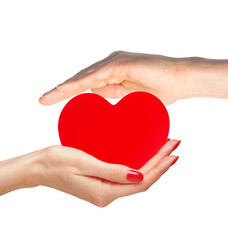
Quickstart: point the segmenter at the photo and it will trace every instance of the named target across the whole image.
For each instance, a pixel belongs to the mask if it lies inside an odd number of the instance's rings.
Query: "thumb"
[[[134,169],[132,169],[126,166],[118,164],[112,164],[101,161],[93,157],[92,161],[87,161],[88,165],[86,163],[87,167],[82,171],[83,176],[84,175],[96,177],[107,180],[112,182],[121,183],[135,183],[142,182],[144,177],[142,173]]]
[[[125,96],[131,92],[125,88],[122,84],[113,84],[111,85],[107,85],[103,87],[99,88],[91,89],[92,92],[97,94],[105,98],[121,98]]]

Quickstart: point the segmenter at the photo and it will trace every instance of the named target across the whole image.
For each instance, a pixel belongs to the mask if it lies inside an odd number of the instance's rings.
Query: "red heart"
[[[59,131],[60,140],[63,146],[73,147],[81,150],[105,162],[125,165],[135,169],[139,169],[149,160],[154,156],[167,140],[169,129],[169,118],[167,110],[160,100],[152,94],[144,92],[133,92],[121,99],[117,104],[113,105],[99,95],[90,93],[86,93],[78,95],[71,99],[65,106],[60,114],[58,127]]]

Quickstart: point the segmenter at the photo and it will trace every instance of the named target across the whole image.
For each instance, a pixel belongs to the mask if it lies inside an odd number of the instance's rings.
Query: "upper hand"
[[[164,104],[169,104],[174,102],[179,99],[184,98],[186,74],[186,63],[181,59],[172,58],[158,55],[155,55],[117,51],[100,61],[84,69],[72,77],[45,94],[40,99],[40,103],[46,105],[53,104],[90,89],[95,93],[107,98],[121,98],[129,93],[136,91],[146,91],[153,94],[162,100]]]

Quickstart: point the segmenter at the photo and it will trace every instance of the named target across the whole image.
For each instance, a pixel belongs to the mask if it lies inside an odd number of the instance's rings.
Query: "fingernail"
[[[131,182],[137,182],[135,183],[140,182],[142,181],[144,177],[143,174],[137,171],[131,170],[129,170],[127,176],[127,180]]]
[[[180,145],[181,141],[182,140],[179,140],[173,150],[173,151]]]
[[[166,142],[167,142],[171,139],[169,137]]]
[[[174,165],[178,159],[179,157],[178,155],[173,161],[171,165],[170,166]]]

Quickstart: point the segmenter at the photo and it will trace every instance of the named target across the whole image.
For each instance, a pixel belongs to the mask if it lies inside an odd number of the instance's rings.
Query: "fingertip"
[[[39,101],[40,104],[46,106],[54,104],[54,103],[50,101],[46,95],[45,93],[44,95],[40,97],[38,101]]]
[[[38,100],[41,105],[46,105],[45,98],[43,94]]]
[[[182,140],[177,140],[177,141],[174,147],[173,151],[180,145],[181,141]]]
[[[41,96],[38,100],[41,105],[45,105],[45,102],[43,96]]]
[[[179,156],[171,155],[169,156],[167,156],[160,160],[155,167],[155,169],[156,169],[160,172],[161,176],[163,174],[178,160]]]
[[[127,174],[127,180],[131,182],[138,183],[143,181],[144,177],[144,176],[141,172],[134,170],[129,170]]]
[[[174,139],[169,139],[171,138],[167,139],[167,142],[172,142],[172,143],[181,141],[182,140]]]
[[[172,151],[173,151],[180,145],[181,141],[181,140],[174,139],[171,139],[167,140],[167,141],[165,145],[171,147],[172,147]]]
[[[62,97],[60,93],[56,93],[57,88],[53,88],[53,89],[43,94],[39,99],[39,103],[46,106],[55,104],[56,103],[61,100],[63,99],[59,97]]]
[[[176,163],[179,158],[179,156],[175,156],[175,157],[170,166],[172,166]]]

